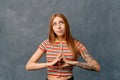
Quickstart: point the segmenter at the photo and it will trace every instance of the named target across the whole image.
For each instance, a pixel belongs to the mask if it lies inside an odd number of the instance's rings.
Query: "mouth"
[[[56,32],[61,33],[64,31],[62,30]]]

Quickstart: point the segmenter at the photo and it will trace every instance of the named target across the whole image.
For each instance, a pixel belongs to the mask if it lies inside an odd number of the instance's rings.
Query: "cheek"
[[[63,24],[62,29],[65,30],[65,25],[64,26]]]
[[[53,25],[53,30],[55,33],[56,29]]]

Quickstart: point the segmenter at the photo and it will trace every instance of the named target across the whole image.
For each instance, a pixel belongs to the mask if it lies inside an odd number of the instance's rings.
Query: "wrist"
[[[74,66],[78,66],[76,65],[80,62],[76,61],[75,61],[73,65]]]
[[[47,62],[46,66],[49,67],[47,66],[51,66],[51,62]]]
[[[76,66],[78,63],[78,61],[68,61],[68,64],[72,66]]]

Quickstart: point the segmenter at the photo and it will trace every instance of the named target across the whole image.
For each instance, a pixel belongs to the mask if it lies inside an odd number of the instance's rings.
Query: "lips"
[[[64,31],[62,30],[56,32],[61,33]]]

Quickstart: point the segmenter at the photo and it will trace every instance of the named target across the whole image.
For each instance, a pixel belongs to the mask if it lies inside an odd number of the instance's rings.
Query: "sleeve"
[[[47,40],[43,41],[38,47],[40,49],[45,52],[46,52],[46,50]]]
[[[78,52],[80,55],[84,53],[88,53],[87,49],[86,48],[81,42],[77,42],[77,46]]]

